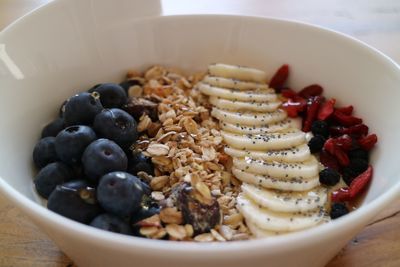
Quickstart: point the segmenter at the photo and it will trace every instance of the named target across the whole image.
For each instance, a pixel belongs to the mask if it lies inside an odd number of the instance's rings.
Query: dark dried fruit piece
[[[147,114],[153,121],[157,121],[158,118],[157,109],[158,104],[146,99],[142,98],[130,98],[127,103],[128,104],[124,105],[122,109],[129,113],[132,116],[138,121],[143,114]]]
[[[185,223],[192,224],[195,234],[198,234],[207,232],[214,228],[221,220],[219,204],[214,197],[211,204],[203,203],[198,200],[193,193],[194,193],[194,189],[189,185],[185,185],[187,186],[182,187],[178,195],[177,204],[178,202],[178,207],[182,212]]]
[[[322,94],[323,90],[323,89],[320,85],[316,84],[312,84],[302,89],[298,94],[300,96],[306,99],[307,99],[314,96],[318,96]]]
[[[269,83],[269,87],[274,88],[278,93],[282,89],[288,77],[289,73],[289,66],[286,64],[285,64],[281,66],[273,76],[270,81]]]

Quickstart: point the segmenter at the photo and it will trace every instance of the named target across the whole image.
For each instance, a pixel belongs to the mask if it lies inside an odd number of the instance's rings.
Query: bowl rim
[[[259,247],[268,248],[269,252],[279,251],[282,249],[281,245],[285,245],[285,249],[289,249],[302,246],[301,242],[308,239],[317,242],[323,240],[328,235],[340,229],[357,221],[369,221],[385,206],[400,195],[400,181],[382,195],[373,200],[368,204],[359,208],[347,215],[331,222],[301,231],[275,237],[233,242],[215,242],[211,243],[181,242],[149,239],[123,235],[105,231],[73,221],[51,211],[30,199],[15,189],[0,176],[0,189],[7,198],[36,221],[35,217],[39,217],[62,228],[66,231],[70,231],[80,236],[107,243],[109,245],[121,245],[143,249],[149,249],[161,252],[206,252],[210,255],[219,255],[223,252],[227,253],[249,251]],[[139,18],[137,20],[149,20],[201,19],[228,18],[226,19],[254,21],[261,23],[267,22],[293,24],[316,31],[332,34],[341,39],[368,51],[374,57],[383,63],[400,72],[400,66],[387,56],[375,48],[355,38],[331,29],[295,20],[261,16],[225,14],[191,14],[189,15],[162,15]],[[24,22],[28,17],[40,15],[40,11],[66,0],[56,0],[35,9],[10,24],[0,32],[0,38],[13,29],[14,26]]]

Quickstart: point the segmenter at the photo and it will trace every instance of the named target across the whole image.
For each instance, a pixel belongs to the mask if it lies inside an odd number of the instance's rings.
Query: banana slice
[[[249,220],[246,219],[246,224],[253,235],[257,238],[262,238],[286,234],[290,232],[282,232],[270,231],[259,228],[258,226]]]
[[[272,89],[260,90],[240,91],[236,91],[229,89],[222,88],[218,87],[214,87],[204,83],[198,83],[198,87],[201,92],[206,95],[219,97],[225,99],[229,99],[239,101],[243,101],[259,103],[270,102],[277,100],[277,96]]]
[[[256,69],[242,66],[232,65],[218,63],[214,64],[208,66],[208,72],[213,76],[221,77],[239,79],[237,80],[253,81],[258,82],[265,83],[267,79],[267,73],[263,71]]]
[[[236,101],[232,100],[223,99],[213,96],[211,96],[209,100],[211,104],[212,104],[218,108],[227,110],[240,111],[246,111],[265,112],[269,112],[277,110],[281,103],[280,101],[261,103]]]
[[[219,77],[211,76],[208,75],[203,78],[203,82],[216,87],[220,87],[229,89],[240,90],[245,90],[270,89],[272,88],[269,88],[268,84],[262,83],[258,83],[242,81],[235,79]]]
[[[224,139],[225,143],[234,148],[244,150],[276,150],[285,149],[297,146],[305,143],[305,134],[300,131],[295,131],[280,133],[271,133],[252,135],[242,135],[229,133],[225,131],[221,131],[221,135]]]
[[[257,160],[250,158],[238,159],[240,158],[233,158],[233,166],[239,169],[244,170],[251,173],[257,174],[266,175],[276,178],[293,178],[297,177],[305,179],[309,179],[319,175],[319,165],[317,160],[314,156],[310,156],[309,160],[304,162],[298,163],[274,162],[269,162],[261,160]]]
[[[286,213],[280,212],[276,212],[260,207],[245,195],[242,194],[237,197],[237,206],[246,219],[252,222],[260,228],[269,231],[276,231],[281,232],[292,231],[296,231],[304,229],[309,228],[316,225],[322,221],[324,217],[324,213],[322,208],[318,208],[314,210],[305,212]]]
[[[327,197],[327,189],[322,187],[316,187],[309,191],[299,192],[295,192],[276,190],[267,189],[258,187],[247,183],[243,183],[241,188],[245,195],[259,205],[270,210],[280,212],[303,212],[316,209],[322,206],[326,203]]]
[[[309,158],[311,154],[307,144],[303,144],[296,147],[280,150],[268,150],[264,151],[246,150],[235,149],[235,148],[229,146],[224,148],[225,153],[232,157],[240,158],[249,157],[255,159],[259,159],[267,161],[288,162],[300,162],[305,161]]]
[[[269,176],[262,175],[258,175],[241,170],[234,167],[232,169],[232,173],[235,177],[244,182],[251,184],[259,185],[265,188],[268,188],[289,191],[304,191],[309,190],[315,187],[320,185],[319,178],[318,176],[308,179],[294,178],[284,179],[286,180],[281,179],[273,178]]]
[[[211,115],[219,120],[224,122],[242,125],[253,126],[260,126],[265,125],[271,123],[275,123],[284,120],[287,116],[286,112],[280,109],[275,111],[266,113],[240,112],[234,112],[222,110],[217,108],[213,108],[211,114]]]
[[[263,125],[259,126],[247,126],[238,124],[234,124],[225,122],[220,122],[220,126],[222,130],[224,130],[228,132],[235,133],[243,135],[252,134],[259,134],[275,132],[280,132],[285,131],[292,127],[292,125],[291,120],[287,119],[284,120],[276,123]]]

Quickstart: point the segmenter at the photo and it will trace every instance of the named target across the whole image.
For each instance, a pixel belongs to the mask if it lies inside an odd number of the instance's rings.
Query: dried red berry
[[[366,171],[365,171],[356,177],[351,183],[349,187],[344,187],[337,190],[332,193],[332,201],[335,202],[348,201],[353,199],[359,195],[366,187],[368,185],[372,178],[373,173],[373,169],[371,165],[369,165],[369,166]]]
[[[341,135],[346,134],[360,136],[367,135],[369,130],[368,126],[367,126],[364,124],[356,124],[358,125],[351,126],[347,128],[347,127],[340,126],[336,126],[330,127],[330,133],[333,135]]]
[[[316,84],[312,84],[302,89],[298,94],[300,96],[306,99],[307,99],[314,96],[318,96],[322,94],[323,90],[323,89],[320,85]]]
[[[322,150],[319,155],[321,164],[325,166],[326,167],[336,170],[339,170],[339,166],[337,161],[336,158],[329,154],[326,150]]]
[[[348,166],[350,163],[349,157],[345,151],[339,144],[343,144],[347,143],[347,141],[341,140],[342,143],[338,143],[336,139],[332,138],[330,138],[325,142],[324,147],[324,149],[336,158],[338,162],[341,166]]]
[[[318,120],[326,120],[334,111],[334,106],[336,102],[336,99],[333,98],[329,100],[325,102],[324,102],[319,110],[318,114],[317,116]]]
[[[355,125],[360,124],[362,123],[362,119],[360,118],[349,115],[346,115],[337,110],[335,110],[332,115],[332,118],[341,125],[344,126],[351,126]]]
[[[349,135],[345,134],[346,135],[343,135],[334,139],[336,144],[337,145],[343,149],[343,150],[348,151],[352,148],[353,140]]]
[[[282,104],[282,108],[286,111],[289,117],[294,118],[298,116],[298,103],[294,102],[294,103],[289,100],[288,101]]]
[[[269,85],[270,87],[275,89],[278,93],[282,89],[288,77],[289,73],[289,66],[286,64],[284,64],[278,69],[271,79],[269,83]]]
[[[308,132],[311,130],[311,126],[312,124],[316,119],[318,110],[320,106],[322,99],[322,97],[318,96],[316,96],[311,98],[310,97],[306,113],[306,117],[303,124],[303,132]]]
[[[371,165],[369,165],[368,169],[362,173],[353,180],[350,185],[350,197],[353,198],[356,196],[365,189],[367,184],[371,181],[373,173],[373,169]]]
[[[377,136],[376,134],[373,134],[366,136],[359,139],[358,142],[361,148],[367,151],[369,151],[377,142]]]
[[[350,194],[349,189],[348,187],[344,187],[332,192],[331,198],[333,202],[341,202],[350,200]]]
[[[298,96],[296,92],[289,88],[286,88],[281,90],[281,95],[286,98],[293,98],[297,96]]]
[[[354,109],[352,105],[348,105],[350,106],[339,108],[337,108],[338,111],[346,115],[351,115],[353,111],[353,109]]]

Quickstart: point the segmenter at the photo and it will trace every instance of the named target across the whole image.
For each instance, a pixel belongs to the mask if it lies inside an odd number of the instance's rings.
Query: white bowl
[[[133,15],[132,1],[117,1],[61,0],[52,3],[23,18],[0,34],[0,112],[1,116],[0,149],[0,191],[24,212],[54,240],[60,248],[80,266],[213,266],[323,266],[358,232],[376,215],[399,195],[400,189],[398,156],[400,127],[397,117],[400,112],[400,89],[400,69],[393,61],[374,49],[349,37],[324,29],[301,23],[272,19],[236,16],[201,15],[139,18]],[[42,126],[56,116],[60,103],[69,96],[99,82],[120,81],[128,68],[142,69],[153,64],[159,64],[181,67],[188,71],[203,70],[213,61],[253,66],[271,73],[284,62],[291,65],[290,85],[298,89],[313,82],[325,86],[327,96],[335,96],[340,104],[354,104],[357,112],[379,137],[379,143],[373,153],[372,161],[375,168],[374,178],[361,207],[349,215],[312,229],[288,235],[265,239],[226,243],[183,243],[151,240],[114,234],[77,223],[51,212],[39,204],[32,189],[31,152]],[[150,1],[153,6],[147,8],[160,12],[160,2]],[[141,9],[135,9],[138,15]]]

